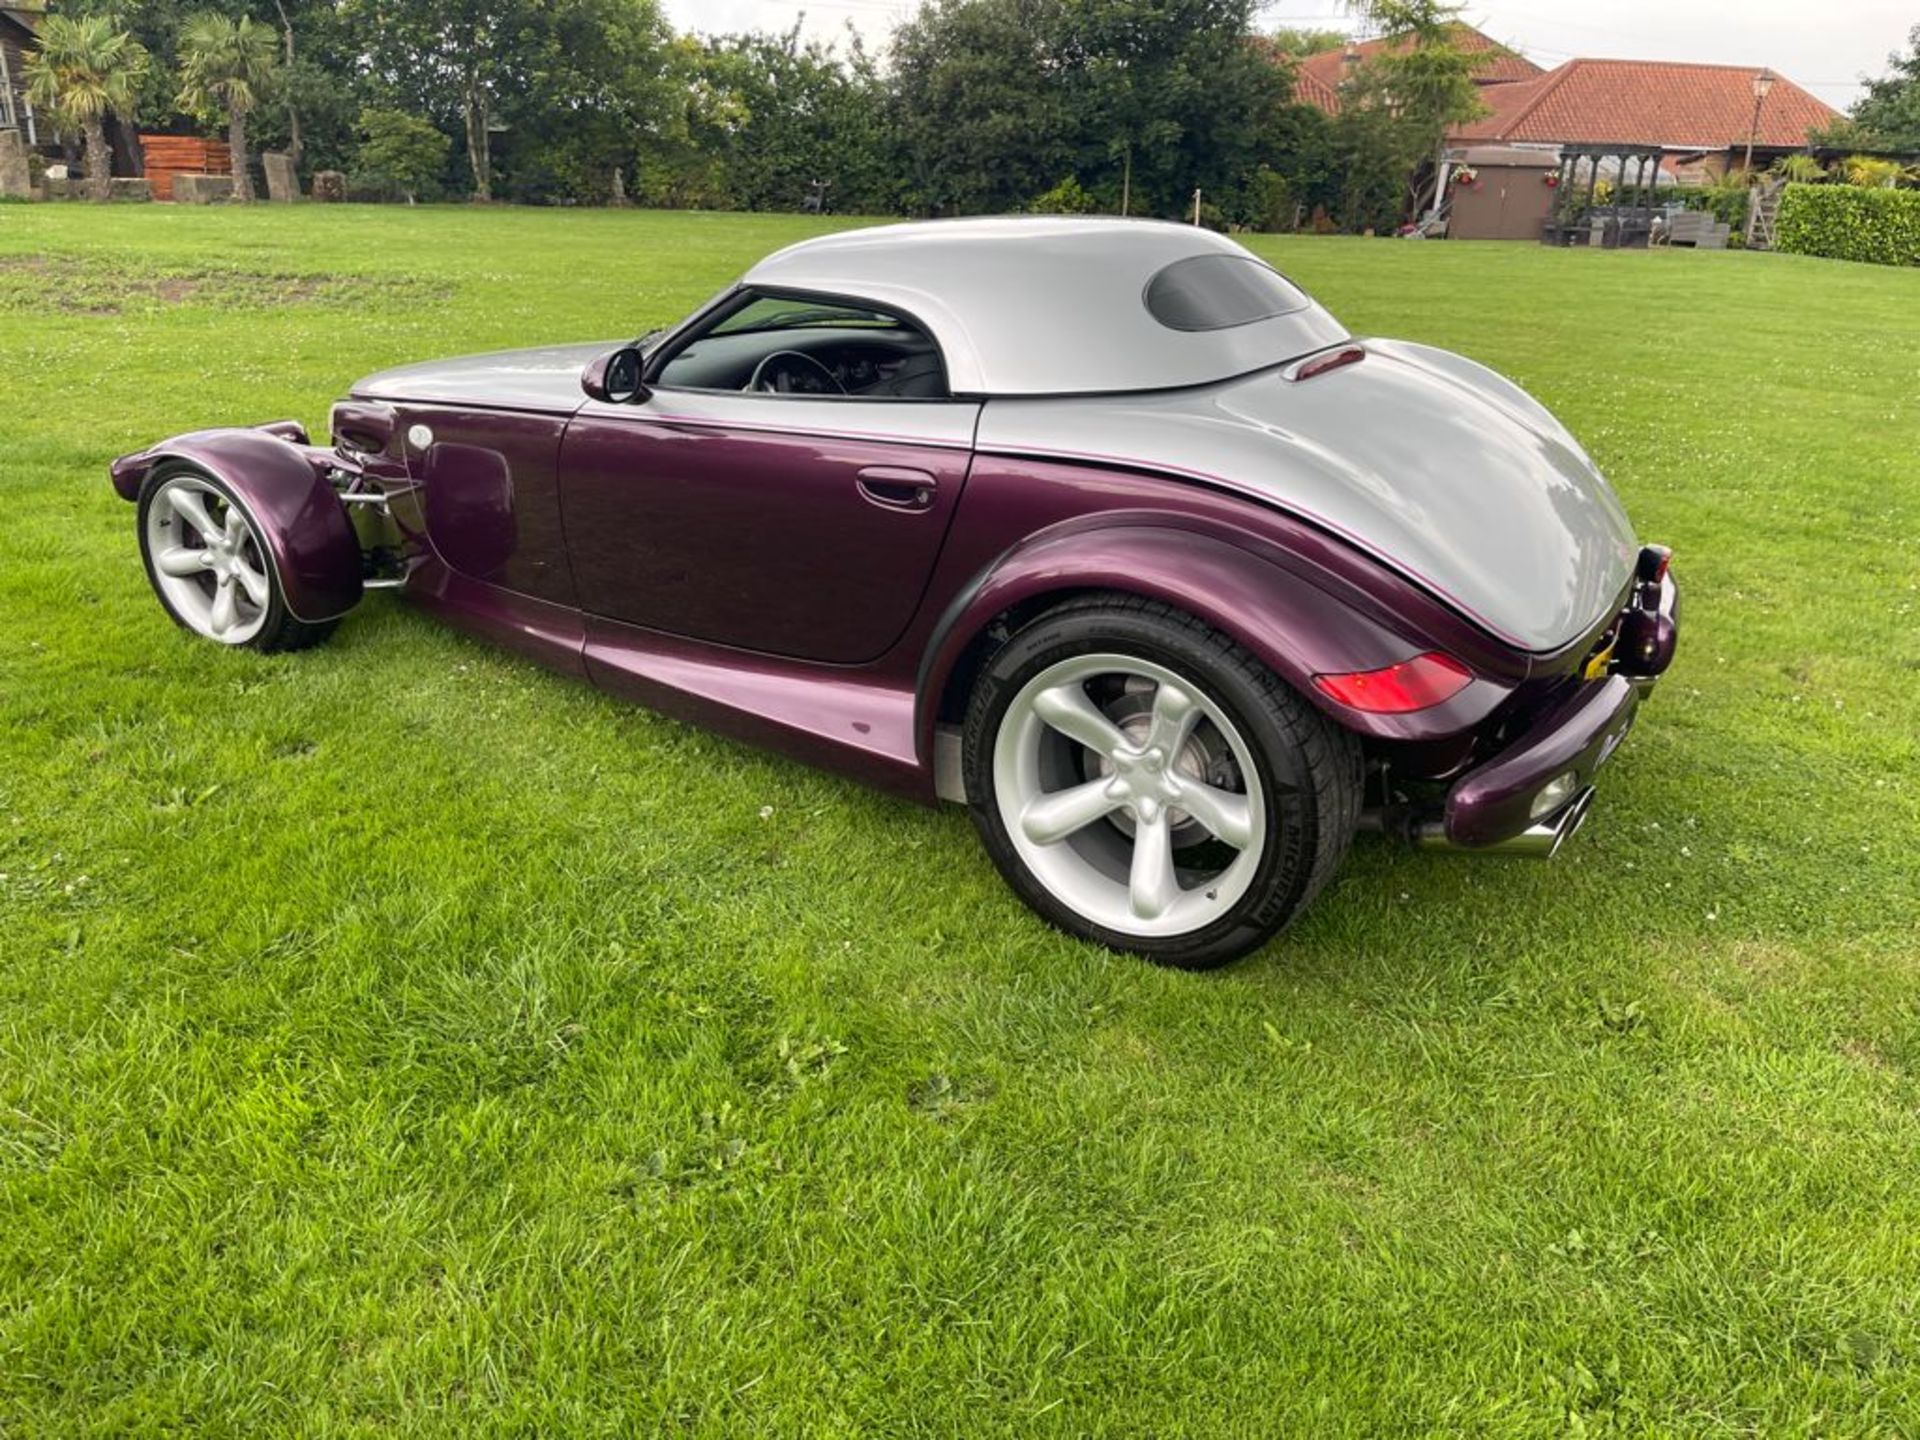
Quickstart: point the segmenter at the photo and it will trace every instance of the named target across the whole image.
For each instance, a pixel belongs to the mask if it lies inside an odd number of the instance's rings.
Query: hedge
[[[1823,257],[1892,265],[1920,265],[1920,191],[1795,183],[1786,188],[1779,207],[1774,243],[1778,250]]]

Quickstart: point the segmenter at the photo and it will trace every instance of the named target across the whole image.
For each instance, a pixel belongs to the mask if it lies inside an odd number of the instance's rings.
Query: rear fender
[[[1209,533],[1153,524],[1069,526],[1036,536],[1007,553],[957,599],[940,621],[923,662],[919,691],[918,740],[930,756],[941,698],[970,647],[1000,615],[1055,595],[1109,590],[1161,601],[1196,617],[1234,639],[1310,702],[1348,730],[1375,739],[1422,741],[1452,737],[1482,720],[1510,694],[1510,686],[1482,675],[1443,704],[1406,715],[1364,714],[1337,705],[1311,684],[1314,675],[1375,669],[1398,663],[1430,647],[1393,632],[1294,573]]]
[[[363,595],[363,553],[345,508],[328,481],[331,453],[306,445],[300,427],[285,422],[271,427],[201,431],[179,436],[113,462],[111,474],[116,491],[126,500],[136,500],[149,473],[176,462],[199,469],[226,483],[242,500],[262,527],[286,604],[295,619],[314,625],[337,617],[353,607]]]

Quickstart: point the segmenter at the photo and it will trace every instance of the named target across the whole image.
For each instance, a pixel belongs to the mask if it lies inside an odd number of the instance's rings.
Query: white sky
[[[1467,15],[1473,23],[1549,68],[1575,55],[1609,58],[1684,60],[1770,66],[1841,110],[1857,95],[1860,73],[1883,74],[1887,52],[1903,47],[1908,29],[1920,20],[1915,0],[1517,0],[1468,0]],[[913,0],[665,0],[668,14],[679,27],[711,33],[754,28],[782,30],[804,11],[808,34],[830,39],[842,34],[849,21],[877,45],[894,23],[918,6]],[[1266,0],[1264,24],[1351,29],[1354,21],[1338,0]]]

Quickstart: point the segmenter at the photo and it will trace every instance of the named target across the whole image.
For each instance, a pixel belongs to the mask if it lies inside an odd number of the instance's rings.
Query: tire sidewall
[[[1227,649],[1212,654],[1163,617],[1115,609],[1067,610],[1041,617],[1017,633],[984,666],[971,697],[963,740],[964,775],[970,810],[992,860],[1018,895],[1052,925],[1116,950],[1140,954],[1183,969],[1220,965],[1268,939],[1296,909],[1312,872],[1321,817],[1314,812],[1314,788],[1306,771],[1306,757],[1281,723],[1270,697]],[[1011,702],[1036,674],[1062,660],[1101,650],[1145,659],[1190,679],[1218,705],[1246,740],[1263,793],[1266,833],[1261,860],[1245,894],[1215,922],[1177,936],[1144,936],[1110,930],[1080,916],[1029,871],[1008,833],[994,784],[994,748]]]

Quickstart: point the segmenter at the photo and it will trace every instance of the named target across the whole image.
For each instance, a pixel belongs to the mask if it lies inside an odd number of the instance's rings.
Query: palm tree
[[[110,199],[111,155],[104,130],[109,114],[131,118],[149,61],[148,53],[128,32],[116,28],[107,16],[51,16],[39,28],[36,50],[26,57],[27,97],[38,110],[52,117],[58,129],[83,136],[89,195],[98,202]]]
[[[234,200],[245,202],[254,199],[247,149],[246,119],[261,103],[276,66],[278,40],[271,28],[246,17],[236,20],[208,12],[191,18],[181,30],[179,45],[182,69],[182,85],[178,101],[182,108],[211,119],[224,115],[228,125]]]

